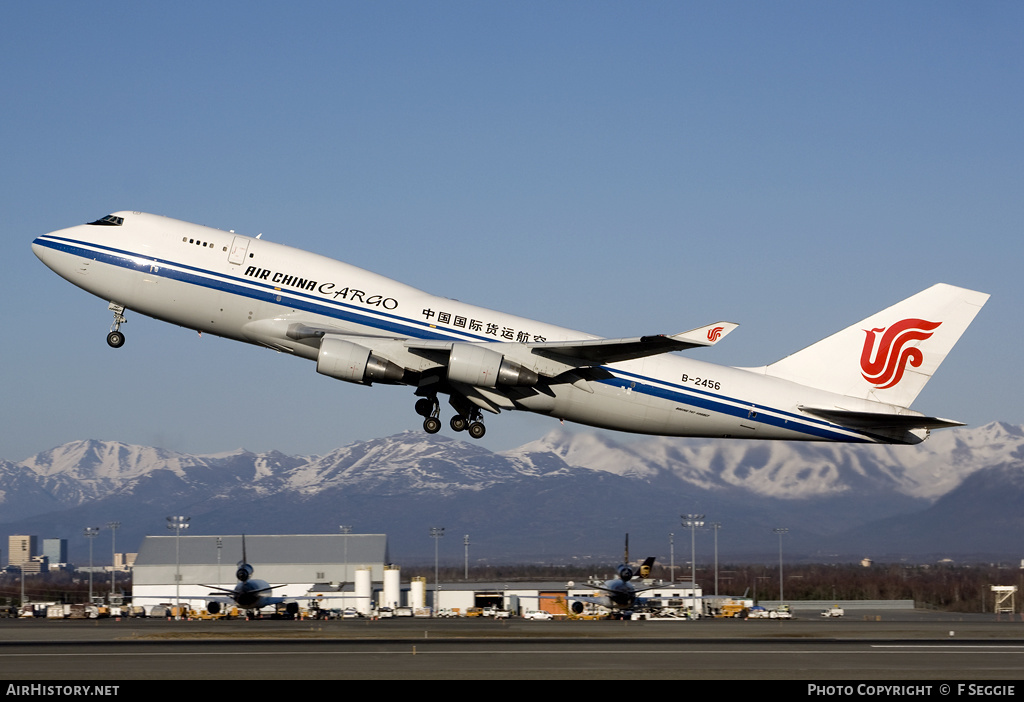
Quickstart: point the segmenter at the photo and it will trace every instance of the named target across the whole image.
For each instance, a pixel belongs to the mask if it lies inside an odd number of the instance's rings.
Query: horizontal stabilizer
[[[894,430],[907,431],[915,429],[934,429],[964,426],[964,423],[953,420],[912,414],[883,413],[851,411],[838,409],[801,406],[801,410],[822,418],[833,423],[865,430],[886,431]]]

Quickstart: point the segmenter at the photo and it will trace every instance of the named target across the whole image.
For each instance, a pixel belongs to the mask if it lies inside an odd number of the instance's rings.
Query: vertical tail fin
[[[649,578],[655,562],[656,557],[647,557],[638,569],[638,574],[640,578],[645,579]]]
[[[988,299],[990,295],[945,284],[937,284],[823,340],[766,367],[765,374],[835,393],[905,407],[909,407]]]

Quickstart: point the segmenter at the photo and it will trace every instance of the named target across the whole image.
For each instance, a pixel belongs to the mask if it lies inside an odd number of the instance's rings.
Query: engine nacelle
[[[584,604],[579,601],[573,601],[571,604],[571,609],[574,614],[579,615],[583,613],[584,609]]]
[[[317,361],[317,372],[338,379],[353,383],[368,384],[374,381],[392,383],[401,381],[404,375],[404,369],[388,360],[372,355],[371,350],[353,342],[324,335],[321,343]]]
[[[516,363],[506,360],[502,354],[486,347],[470,344],[454,343],[450,352],[448,367],[448,380],[480,387],[513,386],[533,386],[539,381],[536,373]]]
[[[624,582],[628,582],[632,578],[634,574],[631,568],[625,565],[620,565],[617,570],[620,579]]]
[[[208,613],[212,615],[218,614],[221,610],[221,603],[214,601],[208,603],[206,608]]]
[[[236,571],[236,579],[242,582],[246,581],[253,575],[254,570],[252,566],[246,563],[240,563]]]

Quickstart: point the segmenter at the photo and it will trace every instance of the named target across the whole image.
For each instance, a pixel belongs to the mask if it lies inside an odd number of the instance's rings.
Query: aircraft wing
[[[635,359],[669,352],[714,345],[737,327],[735,323],[717,322],[713,324],[672,335],[657,335],[612,339],[598,339],[563,342],[543,342],[524,345],[537,354],[584,361],[573,365],[600,365]],[[446,340],[421,340],[391,335],[359,337],[370,347],[374,341],[405,339],[405,348],[427,351],[442,351],[450,348],[453,342]],[[291,324],[286,334],[293,339],[318,338],[331,334],[355,339],[360,336],[319,325]]]
[[[658,335],[613,339],[583,339],[567,341],[529,343],[461,341],[445,339],[420,339],[397,335],[364,336],[292,318],[257,320],[246,325],[246,334],[251,340],[279,350],[296,352],[285,340],[321,345],[317,371],[347,381],[368,384],[375,382],[404,382],[408,373],[442,377],[470,403],[490,412],[515,408],[504,387],[528,387],[536,383],[537,376],[552,378],[563,376],[563,382],[585,383],[585,379],[563,374],[574,369],[598,368],[603,365],[714,344],[737,327],[735,323],[719,322],[673,335]],[[496,384],[494,377],[501,372],[513,380]],[[453,354],[458,348],[459,357],[457,365]],[[324,354],[324,344],[332,348]],[[456,364],[460,371],[452,373]]]
[[[528,344],[534,353],[547,356],[576,359],[584,362],[576,365],[601,365],[704,346],[712,346],[738,326],[737,324],[728,322],[717,322],[709,325],[673,335],[660,335],[613,339],[600,339],[564,342],[548,342]]]

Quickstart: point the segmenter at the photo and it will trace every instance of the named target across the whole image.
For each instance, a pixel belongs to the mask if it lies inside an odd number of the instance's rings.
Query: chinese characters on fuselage
[[[452,314],[448,312],[436,311],[428,308],[422,311],[424,318],[433,325],[440,324],[469,331],[478,332],[501,339],[522,343],[540,343],[546,341],[545,337],[531,334],[525,331],[513,329],[509,327]]]

